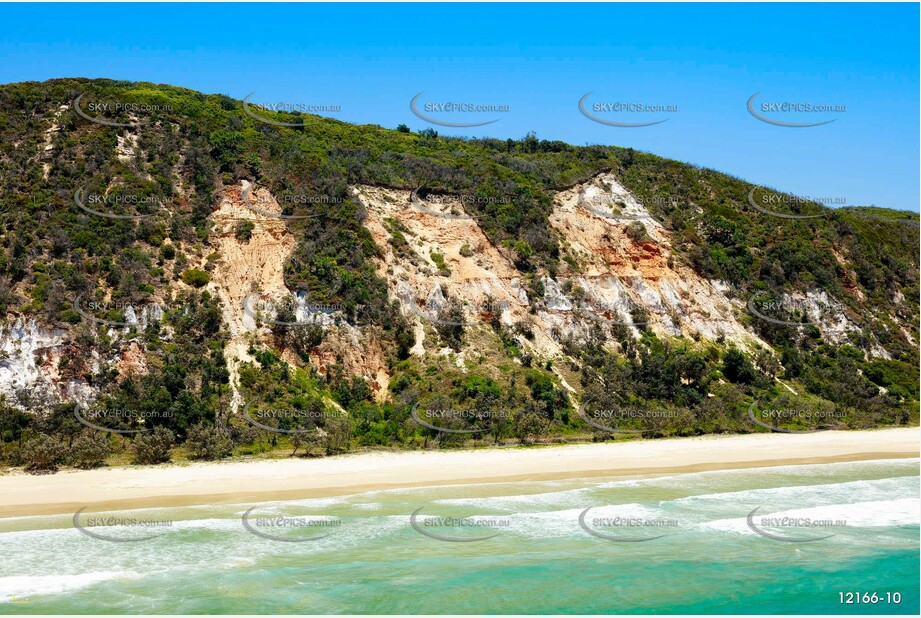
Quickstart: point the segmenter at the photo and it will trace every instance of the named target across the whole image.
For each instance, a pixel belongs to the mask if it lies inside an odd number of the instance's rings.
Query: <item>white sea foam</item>
[[[735,479],[742,481],[755,477],[781,476],[786,477],[799,477],[812,479],[862,473],[892,468],[896,470],[904,468],[903,474],[918,476],[921,458],[900,458],[898,459],[885,459],[850,462],[840,462],[817,464],[802,464],[694,472],[656,476],[633,479],[609,481],[595,486],[600,489],[627,487],[666,486],[688,487],[699,480],[712,485],[714,480],[722,479],[724,484]]]
[[[498,496],[461,498],[438,499],[432,502],[437,504],[446,505],[466,506],[476,508],[482,508],[501,509],[511,511],[517,511],[527,508],[534,508],[558,505],[566,505],[585,501],[584,495],[593,488],[578,488],[564,491]]]
[[[356,503],[351,505],[352,508],[359,510],[371,511],[378,510],[382,509],[383,504],[379,502],[373,502],[369,503]]]
[[[152,531],[158,537],[145,542],[116,544],[90,539],[72,528],[63,516],[35,518],[35,522],[52,529],[0,533],[0,555],[15,557],[0,564],[0,599],[9,603],[26,595],[63,593],[109,580],[167,573],[178,575],[218,569],[247,569],[281,560],[310,564],[313,556],[335,564],[336,556],[355,555],[374,558],[395,552],[415,557],[422,547],[450,553],[462,550],[416,537],[409,525],[409,513],[426,504],[420,515],[507,519],[510,525],[495,528],[502,538],[525,551],[550,538],[561,551],[580,539],[595,542],[578,526],[579,514],[592,505],[586,521],[591,526],[595,518],[677,519],[677,528],[600,529],[624,536],[668,534],[655,548],[684,543],[684,537],[715,544],[724,533],[753,535],[744,518],[757,505],[765,515],[784,514],[815,519],[847,520],[845,528],[833,541],[844,547],[872,541],[878,547],[892,537],[891,545],[902,548],[908,540],[902,527],[919,525],[918,476],[896,476],[871,480],[845,480],[866,471],[868,476],[913,474],[909,460],[894,460],[700,473],[613,480],[508,483],[373,492],[337,497],[240,505],[130,511],[174,520],[173,526]],[[335,515],[342,518],[342,526],[328,529],[329,537],[305,543],[279,543],[253,535],[243,528],[240,515],[254,506],[253,516],[281,515],[292,516]],[[110,531],[137,535],[137,528],[124,527]],[[80,569],[99,569],[81,574]],[[784,477],[794,479],[784,486]],[[510,494],[486,496],[489,492]],[[509,547],[499,540],[497,547]]]
[[[68,575],[43,575],[39,576],[21,575],[0,577],[0,602],[15,604],[21,600],[26,601],[33,596],[64,593],[87,587],[102,582],[123,579],[136,579],[142,576],[134,571],[100,571],[80,574]]]
[[[898,477],[872,480],[865,480],[809,485],[798,485],[713,493],[691,496],[670,501],[676,506],[691,509],[700,509],[706,511],[717,511],[720,507],[736,509],[740,506],[751,505],[752,508],[759,505],[790,508],[852,503],[864,501],[878,501],[895,498],[918,498],[918,484],[917,477]]]
[[[611,520],[617,518],[650,522],[672,518],[660,509],[646,505],[630,503],[629,504],[591,506],[585,505],[580,508],[530,513],[520,513],[510,516],[510,530],[521,535],[536,538],[581,536],[585,535],[579,524],[580,515],[590,506],[591,510],[585,516],[586,526],[594,527],[597,519]],[[642,526],[621,526],[629,534],[636,533],[640,535],[653,528]]]

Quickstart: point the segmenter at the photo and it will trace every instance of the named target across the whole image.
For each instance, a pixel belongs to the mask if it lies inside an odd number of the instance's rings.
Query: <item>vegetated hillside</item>
[[[353,125],[317,116],[248,110],[270,122],[255,120],[237,100],[169,86],[102,80],[64,79],[0,86],[0,310],[0,427],[5,461],[41,469],[64,463],[93,466],[111,451],[146,462],[168,457],[171,441],[186,443],[176,454],[207,458],[290,447],[294,453],[331,453],[362,446],[417,446],[771,430],[858,427],[918,421],[919,259],[918,216],[884,209],[824,209],[716,172],[614,146],[578,147],[529,135],[520,140],[446,138],[429,129],[417,132]],[[77,417],[104,428],[136,433],[120,434],[88,428]]]

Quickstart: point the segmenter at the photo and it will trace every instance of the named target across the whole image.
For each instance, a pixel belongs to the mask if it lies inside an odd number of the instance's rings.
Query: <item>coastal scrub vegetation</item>
[[[358,448],[419,448],[631,437],[598,426],[645,432],[648,437],[765,430],[747,414],[751,405],[809,412],[778,422],[791,428],[842,428],[918,422],[919,217],[879,208],[824,209],[811,201],[779,205],[786,214],[824,214],[808,220],[764,216],[748,203],[749,194],[777,193],[728,175],[622,147],[568,144],[528,134],[521,139],[455,138],[402,125],[394,130],[302,114],[259,112],[297,127],[265,125],[243,114],[241,101],[170,86],[109,80],[63,79],[0,86],[0,309],[5,315],[70,329],[77,344],[61,357],[61,375],[85,380],[101,393],[96,407],[136,411],[134,420],[119,419],[112,428],[135,433],[97,435],[75,419],[75,403],[46,406],[33,393],[0,402],[0,462],[43,473],[62,466],[93,467],[108,461],[163,463],[173,458],[211,459],[278,452],[298,456],[330,455]],[[488,335],[464,327],[461,308],[448,301],[432,329],[446,348],[458,351],[470,337],[487,337],[482,354],[459,367],[442,357],[412,357],[413,333],[374,267],[380,251],[364,224],[367,214],[348,189],[355,184],[454,195],[535,292],[542,276],[555,277],[566,255],[547,220],[553,209],[551,194],[603,173],[611,170],[672,234],[675,259],[725,286],[733,299],[820,291],[840,300],[866,337],[854,345],[833,345],[812,329],[746,318],[747,324],[778,353],[749,354],[721,341],[664,340],[647,331],[637,341],[624,328],[612,343],[599,335],[563,344],[571,360],[556,367],[522,352],[523,333],[494,322]],[[304,363],[295,368],[274,349],[256,346],[239,372],[242,398],[275,413],[263,428],[233,414],[220,301],[209,291],[213,278],[211,215],[220,191],[245,180],[269,188],[287,215],[312,215],[285,223],[298,242],[283,270],[287,288],[309,293],[312,302],[338,305],[353,325],[362,318],[378,327],[391,378],[383,394],[335,361],[320,374],[308,359],[325,341],[323,328],[275,331]],[[114,307],[93,314],[101,320],[120,320],[118,306],[164,304],[162,319],[146,321],[132,334],[145,350],[146,372],[125,378],[91,364],[90,357],[112,358],[118,348],[108,325],[83,319],[74,298]],[[123,128],[94,124],[73,112],[72,101],[83,92],[89,99],[133,101],[153,108],[135,142],[125,141]],[[414,255],[399,221],[385,221],[395,252]],[[464,413],[429,423],[455,432],[436,431],[417,421],[447,408]],[[251,241],[254,224],[241,221],[230,232],[242,244]],[[652,241],[642,222],[626,228],[635,243]],[[443,255],[433,251],[426,256],[443,277],[451,273]],[[78,192],[95,208],[115,217],[92,216],[74,202]],[[106,110],[104,119],[129,125],[137,120],[122,111]],[[868,356],[873,340],[885,346],[888,356]],[[591,415],[599,410],[622,411],[617,419]],[[561,375],[581,389],[579,398],[563,385]]]

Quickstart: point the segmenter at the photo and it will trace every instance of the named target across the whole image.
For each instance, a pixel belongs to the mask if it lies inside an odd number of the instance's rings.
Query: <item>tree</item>
[[[539,141],[535,132],[532,131],[527,133],[521,141],[523,150],[528,153],[536,153],[539,149]]]
[[[355,403],[369,400],[372,395],[372,391],[366,380],[362,376],[353,375],[348,380],[344,379],[339,380],[334,391],[337,401],[345,408],[349,408]]]
[[[624,169],[628,169],[634,164],[635,160],[635,151],[633,148],[629,148],[625,151],[622,163]]]
[[[173,433],[164,427],[156,427],[152,431],[136,435],[133,442],[132,447],[134,454],[134,462],[140,464],[158,464],[167,462],[170,458],[170,451],[174,443],[174,437]]]
[[[29,425],[32,417],[28,414],[16,408],[7,405],[0,398],[0,441],[7,442],[20,441],[22,437],[24,429]]]
[[[531,410],[521,410],[514,415],[514,433],[519,442],[526,445],[531,445],[535,443],[537,437],[545,432],[547,428],[547,422],[538,414]]]
[[[405,133],[410,133],[410,131],[409,127],[405,124],[399,124],[396,129],[398,132]]]
[[[25,443],[22,454],[27,471],[38,474],[51,473],[57,471],[59,465],[64,461],[66,453],[66,445],[59,437],[43,434],[38,434]]]
[[[317,447],[326,440],[326,432],[318,427],[315,432],[303,432],[295,433],[290,435],[290,440],[292,447],[291,457],[295,456],[297,452],[301,447],[305,447],[305,454],[310,456],[312,447]]]
[[[233,451],[233,443],[228,431],[220,427],[198,424],[189,429],[187,438],[184,444],[191,458],[195,459],[214,460],[229,457]]]
[[[748,358],[736,348],[732,348],[725,353],[722,370],[723,374],[731,383],[753,384],[758,376],[756,369]]]
[[[309,361],[309,352],[317,348],[322,343],[324,335],[323,327],[319,323],[312,322],[304,324],[299,324],[293,328],[289,328],[285,334],[285,342],[305,361]]]
[[[319,435],[322,435],[327,455],[333,455],[348,450],[351,433],[351,427],[348,418],[343,415],[331,415],[327,420],[325,428]]]
[[[73,465],[78,468],[87,469],[98,467],[104,464],[106,459],[111,451],[111,443],[108,435],[98,432],[84,432],[75,439],[71,448]]]
[[[245,140],[244,135],[237,131],[216,131],[209,136],[209,142],[211,146],[211,156],[219,162],[221,171],[231,171],[233,166],[237,161],[242,151]]]
[[[464,332],[464,317],[463,310],[459,304],[454,302],[449,301],[438,311],[438,318],[434,325],[436,330],[443,341],[455,351],[459,351],[462,344]]]

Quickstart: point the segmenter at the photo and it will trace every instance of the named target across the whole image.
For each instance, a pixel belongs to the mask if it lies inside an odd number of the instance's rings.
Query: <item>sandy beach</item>
[[[413,452],[372,452],[317,459],[254,460],[141,467],[120,467],[83,471],[66,471],[43,476],[16,473],[0,476],[0,517],[66,513],[85,506],[116,509],[232,503],[330,496],[380,489],[434,485],[666,473],[812,463],[910,457],[919,457],[919,428],[910,428],[805,434],[755,434],[545,447]]]

